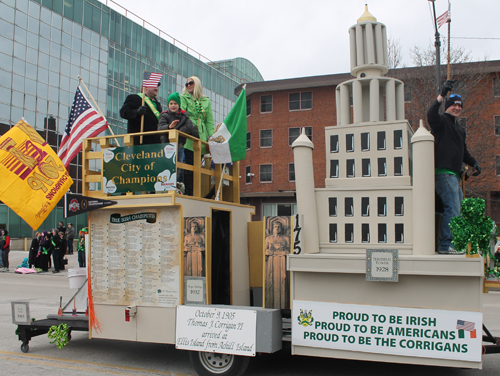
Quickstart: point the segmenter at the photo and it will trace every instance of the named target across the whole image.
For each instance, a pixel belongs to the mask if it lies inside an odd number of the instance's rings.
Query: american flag
[[[67,169],[70,162],[82,150],[82,142],[84,138],[95,137],[102,132],[106,130],[108,123],[90,104],[78,86],[74,99],[67,125],[59,147],[59,151],[58,155]]]
[[[473,331],[475,327],[475,324],[476,323],[463,320],[457,320],[457,324],[456,329],[461,330],[469,331]]]
[[[446,23],[451,21],[451,5],[449,2],[449,9],[444,13],[436,19],[438,27],[438,29],[443,25]]]
[[[160,80],[163,74],[159,73],[150,72],[146,72],[144,73],[143,82],[143,87],[157,87]]]

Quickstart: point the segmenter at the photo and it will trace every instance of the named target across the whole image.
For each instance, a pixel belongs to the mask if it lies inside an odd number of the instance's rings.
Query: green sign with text
[[[103,149],[103,193],[113,193],[132,192],[151,191],[164,192],[176,189],[176,167],[177,147],[176,143],[170,143],[166,144],[157,144],[139,145],[128,147],[120,147]]]

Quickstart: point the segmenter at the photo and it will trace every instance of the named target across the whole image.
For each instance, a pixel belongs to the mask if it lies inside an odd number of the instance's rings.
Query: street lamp
[[[436,16],[435,5],[435,0],[427,0],[431,2],[432,2],[433,8],[434,21],[435,31],[435,37],[436,59],[436,82],[437,92],[439,93],[441,82],[440,60],[440,35],[438,31]]]

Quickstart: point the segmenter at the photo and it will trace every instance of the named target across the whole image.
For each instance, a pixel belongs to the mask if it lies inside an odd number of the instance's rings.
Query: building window
[[[500,116],[494,116],[495,131],[495,135],[500,136]]]
[[[411,102],[412,98],[412,94],[410,89],[409,87],[405,85],[404,90],[404,101],[407,102]]]
[[[300,93],[293,93],[289,94],[289,110],[298,110],[311,109],[312,107],[312,92],[304,92]]]
[[[378,176],[386,176],[386,158],[378,158]]]
[[[378,197],[377,201],[378,205],[378,216],[386,216],[387,211],[386,210],[387,202],[386,197]]]
[[[246,184],[252,183],[251,182],[251,176],[252,178],[251,171],[251,166],[246,166],[245,169],[245,180]]]
[[[395,157],[394,160],[394,175],[397,176],[402,176],[403,174],[403,158],[401,157]]]
[[[493,86],[494,96],[500,96],[500,77],[494,77],[493,80]]]
[[[272,102],[273,98],[272,95],[265,95],[261,96],[261,103],[260,112],[263,113],[267,113],[272,112],[273,108],[273,104]]]
[[[378,132],[377,133],[377,150],[385,150],[386,148],[386,136],[385,131],[380,131]]]
[[[329,216],[332,217],[333,217],[337,216],[337,198],[335,197],[330,197],[329,200]]]
[[[367,217],[365,216],[369,216],[370,210],[369,201],[369,197],[362,197],[362,206],[361,215]]]
[[[260,182],[272,182],[272,166],[271,164],[268,164],[264,165],[260,165]]]
[[[402,149],[402,143],[403,131],[401,130],[394,130],[394,149]]]
[[[500,176],[500,156],[496,156],[496,175]]]
[[[291,146],[294,141],[300,136],[302,128],[295,127],[293,128],[289,128],[289,146]],[[305,133],[308,138],[312,141],[312,127],[305,127]]]
[[[349,152],[354,152],[354,134],[346,134],[346,151]]]
[[[294,182],[295,180],[295,174],[294,167],[294,163],[290,163],[288,166],[289,180],[290,182]]]
[[[370,241],[370,235],[369,228],[369,224],[362,224],[362,243],[369,243]]]
[[[272,147],[272,130],[260,130],[260,147]]]
[[[246,143],[246,148],[248,151],[251,147],[251,132],[247,132]]]
[[[386,243],[387,241],[387,225],[384,223],[379,223],[378,226],[378,242],[381,243]]]
[[[337,238],[337,224],[333,223],[332,223],[330,224],[329,225],[329,242],[331,243],[335,243],[338,241]]]
[[[264,217],[271,216],[289,216],[297,214],[297,204],[292,204],[288,203],[280,204],[273,203],[271,204],[263,204],[262,208],[263,208],[262,212]]]
[[[330,152],[333,153],[337,153],[339,150],[339,139],[338,135],[331,135],[330,138]]]
[[[366,132],[367,133],[361,133],[361,145],[362,151],[369,151],[370,149],[370,133]]]
[[[353,159],[349,159],[346,161],[347,175],[346,175],[348,178],[355,177],[355,160]]]
[[[331,160],[330,167],[330,178],[338,178],[339,176],[339,160]]]
[[[351,216],[351,218],[354,214],[353,202],[353,198],[351,197],[346,197],[345,200],[345,216]]]
[[[403,216],[404,214],[404,198],[402,197],[395,197],[395,215],[398,216]]]
[[[467,126],[467,118],[465,117],[459,117],[457,121],[457,123],[463,127],[465,130]]]
[[[250,116],[251,114],[251,98],[247,98],[246,102],[247,108],[247,116]]]
[[[370,159],[362,159],[362,173],[363,177],[367,177],[371,176],[370,161]]]
[[[354,242],[354,235],[353,233],[354,225],[350,223],[346,223],[345,226],[345,241],[346,243],[350,243]]]
[[[395,224],[395,242],[398,243],[404,243],[404,224]]]

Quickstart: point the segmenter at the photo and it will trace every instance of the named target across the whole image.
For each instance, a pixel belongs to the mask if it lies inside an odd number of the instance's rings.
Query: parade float
[[[255,208],[239,204],[239,164],[210,168],[210,160],[191,166],[176,162],[178,131],[169,131],[169,144],[134,145],[132,135],[86,139],[83,148],[83,195],[100,200],[112,200],[117,203],[91,212],[89,221],[88,264],[88,316],[79,318],[87,322],[90,338],[173,344],[179,349],[188,351],[198,374],[242,375],[251,357],[280,350],[284,341],[290,341],[293,355],[481,369],[483,353],[499,352],[498,339],[482,328],[482,294],[486,291],[483,257],[435,255],[434,170],[434,138],[421,124],[415,133],[404,117],[404,82],[387,76],[387,28],[367,11],[349,31],[352,80],[341,83],[336,90],[337,125],[325,129],[327,173],[324,189],[314,187],[313,143],[303,133],[293,144],[298,214],[292,217],[266,217],[261,221],[250,221]],[[186,197],[175,190],[177,169],[194,171],[194,195]],[[27,345],[34,323],[21,327],[20,339]],[[202,161],[200,140],[193,139],[195,161]],[[205,198],[213,185],[218,199]]]

